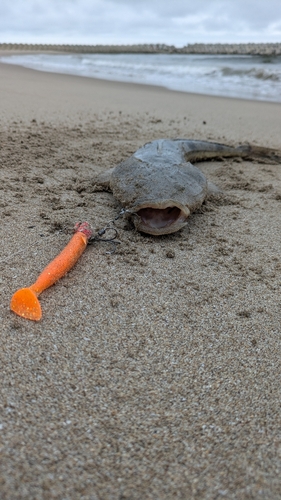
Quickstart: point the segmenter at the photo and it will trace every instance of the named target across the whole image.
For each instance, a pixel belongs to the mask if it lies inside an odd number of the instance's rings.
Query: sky
[[[192,43],[220,43],[281,42],[281,0],[0,0],[0,43],[42,43],[65,44],[118,44],[163,43],[180,47]]]

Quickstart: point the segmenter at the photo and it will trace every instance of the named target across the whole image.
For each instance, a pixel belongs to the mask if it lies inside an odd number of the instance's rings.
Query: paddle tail
[[[69,242],[59,255],[42,271],[35,283],[29,287],[18,290],[12,297],[10,305],[11,310],[17,314],[25,318],[37,321],[41,319],[42,315],[41,305],[37,297],[41,292],[52,285],[67,273],[75,264],[87,246],[88,240],[92,234],[91,226],[86,222],[84,223],[77,223],[75,226],[75,233]]]

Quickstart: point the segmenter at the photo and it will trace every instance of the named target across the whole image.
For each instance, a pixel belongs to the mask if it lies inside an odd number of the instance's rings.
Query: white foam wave
[[[68,54],[64,55],[58,54],[31,54],[0,57],[0,61],[15,64],[43,71],[65,73],[111,80],[140,83],[164,86],[171,89],[188,92],[263,100],[276,101],[281,102],[281,57],[241,56],[223,56],[159,54]]]

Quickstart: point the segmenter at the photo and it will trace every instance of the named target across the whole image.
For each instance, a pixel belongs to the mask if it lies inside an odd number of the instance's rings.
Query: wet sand
[[[119,163],[144,143],[162,137],[213,140],[230,144],[251,143],[281,150],[281,105],[174,92],[162,88],[111,82],[40,72],[0,63],[1,253],[1,351],[0,476],[1,500],[98,499],[280,499],[281,445],[280,389],[281,307],[280,288],[281,264],[281,164],[226,159],[199,164],[208,178],[224,190],[224,197],[211,200],[190,217],[187,227],[174,235],[155,237],[138,234],[123,219],[117,222],[120,244],[114,254],[108,253],[112,246],[100,243],[89,246],[73,270],[40,297],[44,318],[38,323],[22,319],[9,311],[9,301],[14,291],[33,282],[44,267],[68,243],[75,221],[88,220],[97,230],[118,214],[120,207],[110,192],[97,192],[93,175]]]

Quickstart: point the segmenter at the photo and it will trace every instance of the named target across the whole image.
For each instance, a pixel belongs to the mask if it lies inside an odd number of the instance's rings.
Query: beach
[[[114,253],[112,244],[96,243],[89,245],[74,268],[67,275],[39,296],[44,318],[38,323],[19,318],[8,309],[11,296],[19,288],[31,285],[45,266],[61,251],[70,239],[75,222],[87,220],[97,231],[119,214],[121,207],[109,191],[98,191],[93,176],[123,161],[145,143],[158,138],[184,138],[208,140],[234,145],[247,143],[281,150],[281,104],[189,94],[158,87],[47,73],[0,63],[1,253],[1,349],[0,476],[1,500],[81,499],[85,500],[148,499],[277,499],[281,497],[281,418],[280,414],[281,282],[281,165],[269,160],[222,159],[198,164],[209,180],[219,186],[224,195],[209,200],[191,216],[186,227],[177,233],[158,237],[137,233],[123,218],[116,221],[119,242]]]

